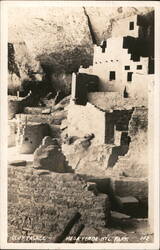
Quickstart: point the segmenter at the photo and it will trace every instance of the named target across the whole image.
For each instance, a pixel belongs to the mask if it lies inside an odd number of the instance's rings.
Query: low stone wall
[[[17,143],[16,143],[19,153],[30,154],[34,152],[36,148],[40,145],[41,142],[44,137],[49,135],[49,128],[48,124],[38,123],[30,123],[24,124],[26,123],[20,123],[18,127],[17,138]]]
[[[60,127],[60,126],[63,120],[65,120],[67,117],[67,110],[57,110],[50,114],[43,114],[38,112],[43,110],[38,108],[37,109],[37,114],[33,113],[35,114],[28,113],[26,114],[17,114],[16,117],[17,120],[21,120],[20,121],[25,123],[26,121],[32,123],[46,123],[49,125],[50,129],[50,135],[53,137],[60,137],[60,132],[61,134]],[[32,112],[36,109],[29,108]]]
[[[46,107],[25,107],[24,109],[24,113],[27,114],[37,115],[41,115],[44,110],[46,110]]]
[[[110,209],[109,200],[107,195],[100,194],[96,196],[93,192],[86,189],[87,186],[85,181],[81,178],[74,174],[69,173],[67,174],[61,174],[35,170],[28,167],[17,167],[9,166],[8,173],[8,242],[12,243],[17,242],[28,242],[53,243],[57,235],[62,233],[66,225],[70,220],[75,212],[79,212],[81,216],[80,222],[86,227],[93,228],[99,228],[103,229],[108,223]],[[22,235],[33,236],[27,239],[27,237],[22,237]],[[42,240],[34,240],[37,235],[38,239]]]
[[[12,119],[8,121],[8,147],[11,147],[16,145],[16,141],[17,129],[17,123],[16,119]]]
[[[118,109],[116,110],[132,109],[133,107],[140,106],[146,106],[146,108],[148,104],[146,99],[142,97],[138,98],[128,97],[130,98],[124,98],[122,94],[117,92],[91,92],[93,93],[88,93],[88,102],[89,102],[94,105],[103,110],[107,110],[114,109],[112,110]]]
[[[21,99],[17,99],[17,97],[9,97],[8,102],[8,119],[10,119],[14,118],[17,113],[19,113],[23,112],[24,107]]]

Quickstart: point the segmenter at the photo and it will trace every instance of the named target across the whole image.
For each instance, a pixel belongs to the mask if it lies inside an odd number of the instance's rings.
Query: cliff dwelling
[[[153,92],[154,76],[154,12],[152,8],[141,11],[130,8],[114,10],[109,16],[102,9],[96,10],[89,7],[75,8],[71,13],[66,7],[54,12],[43,12],[39,15],[28,11],[27,37],[24,30],[25,41],[20,41],[19,34],[15,32],[18,40],[14,42],[11,30],[8,49],[9,62],[8,113],[8,243],[28,243],[26,236],[31,237],[29,242],[36,243],[40,241],[39,236],[43,237],[43,243],[95,243],[92,237],[97,237],[96,243],[101,243],[103,236],[111,234],[111,242],[115,242],[115,233],[129,238],[132,243],[139,242],[144,227],[144,234],[149,238],[149,242],[153,242],[153,227],[149,214],[150,208],[148,194],[149,163],[148,133],[149,124],[148,111],[148,94]],[[93,19],[94,14],[98,18],[107,17],[106,27],[99,26],[99,22]],[[10,25],[12,31],[17,27]],[[42,37],[38,36],[42,29]],[[24,19],[22,26],[26,27]],[[18,236],[24,234],[23,238]],[[21,30],[21,26],[16,29]]]

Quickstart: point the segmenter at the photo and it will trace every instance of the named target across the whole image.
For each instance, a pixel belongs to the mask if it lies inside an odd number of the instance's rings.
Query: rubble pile
[[[69,167],[66,160],[56,139],[52,139],[52,138],[48,136],[43,138],[42,145],[41,145],[35,150],[34,155],[33,167],[37,169],[43,169],[50,170],[56,172],[62,172],[62,173],[71,171],[69,168]]]

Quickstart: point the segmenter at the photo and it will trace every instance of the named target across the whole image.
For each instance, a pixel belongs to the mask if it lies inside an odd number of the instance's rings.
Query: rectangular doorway
[[[128,72],[127,75],[127,81],[130,82],[132,81],[132,76],[133,72]]]
[[[115,71],[110,71],[109,80],[111,81],[116,79],[116,76]]]

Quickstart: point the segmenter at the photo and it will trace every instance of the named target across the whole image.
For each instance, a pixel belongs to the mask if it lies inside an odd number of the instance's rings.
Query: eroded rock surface
[[[119,19],[141,13],[143,14],[152,10],[152,8],[122,8],[124,7],[116,8],[88,7],[76,7],[72,8],[64,7],[45,7],[45,12],[43,7],[34,8],[19,8],[13,7],[9,9],[9,63],[9,82],[10,88],[16,88],[20,85],[22,80],[30,77],[32,71],[37,73],[35,74],[36,80],[42,80],[42,73],[47,74],[47,77],[51,84],[58,85],[68,88],[71,82],[70,73],[77,70],[81,64],[86,67],[92,64],[93,50],[93,42],[98,44],[105,38],[111,37],[114,27]]]
[[[44,169],[62,173],[69,172],[69,168],[65,157],[60,148],[56,139],[53,139],[49,137],[45,137],[42,142],[42,145],[39,146],[39,148],[37,148],[34,154],[34,160],[33,164],[34,168],[39,169]]]

